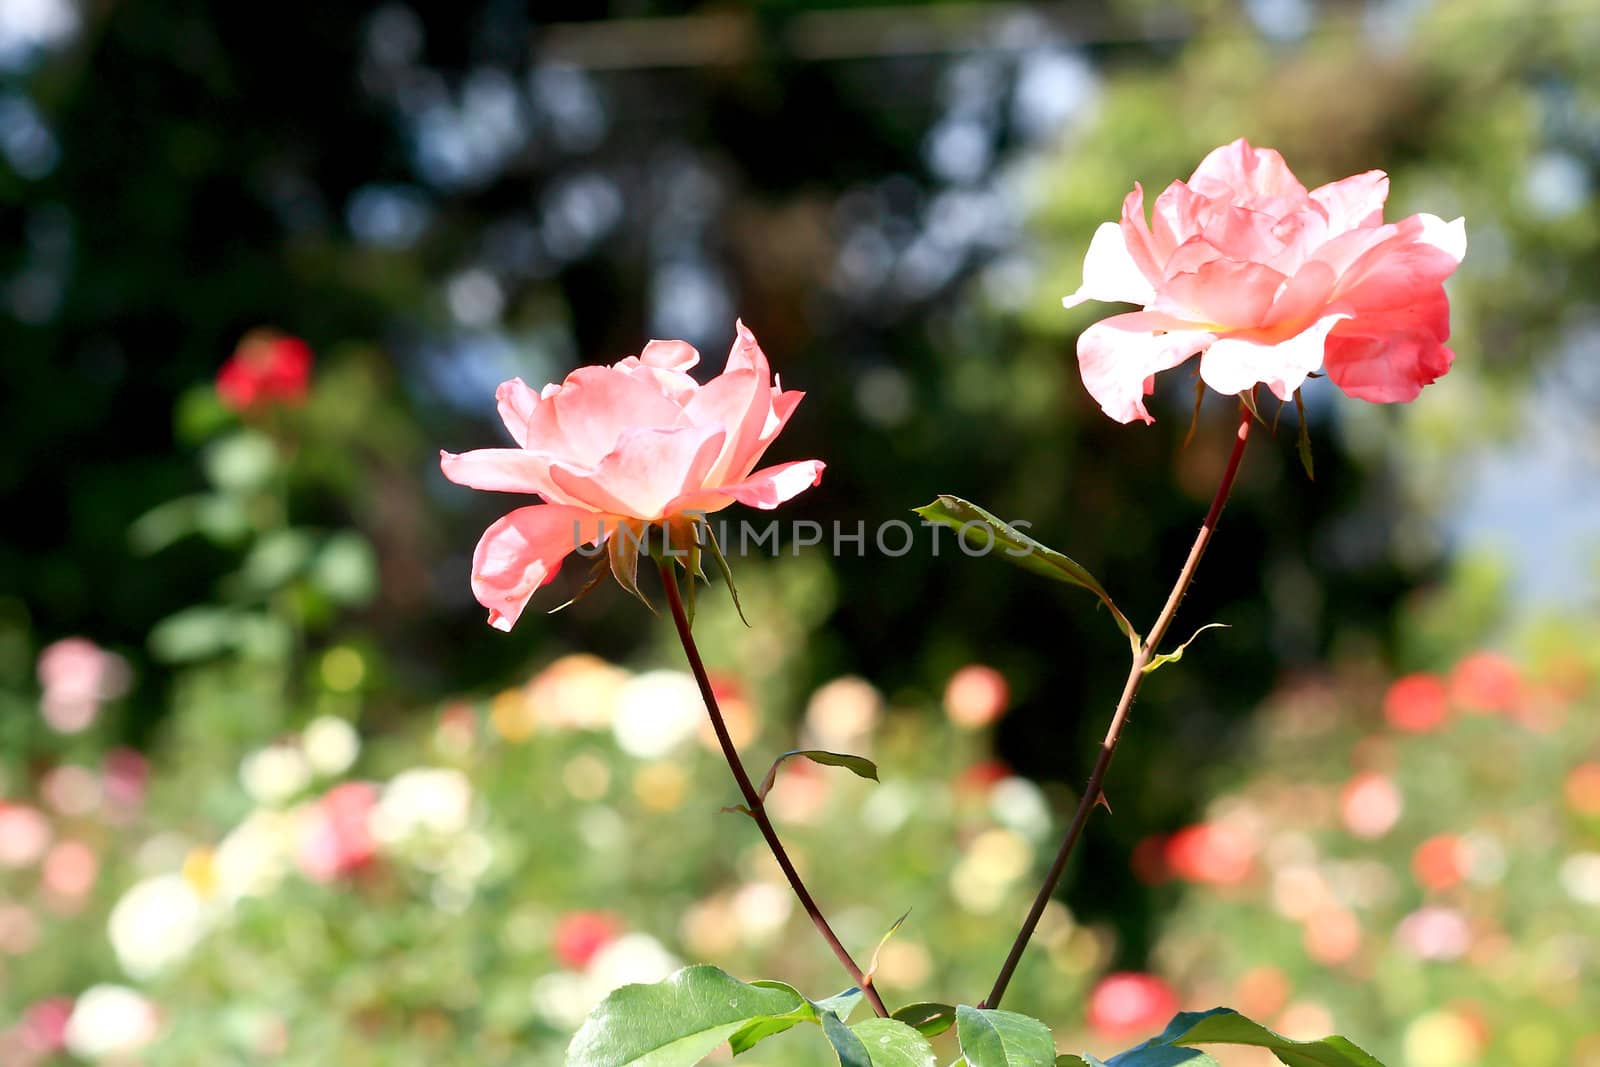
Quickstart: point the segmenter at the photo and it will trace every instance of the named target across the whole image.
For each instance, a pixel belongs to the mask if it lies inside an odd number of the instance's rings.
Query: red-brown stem
[[[1145,675],[1145,669],[1153,658],[1174,617],[1213,534],[1237,474],[1251,424],[1252,414],[1243,407],[1234,444],[1209,510],[1160,615],[1134,655],[1122,693],[1083,794],[1054,859],[988,996],[982,1002],[987,1008],[997,1007],[1036,927],[1063,874],[1073,850],[1092,811],[1102,795],[1102,786],[1132,705]]]
[[[661,564],[661,574],[673,620],[723,754],[745,800],[749,812],[809,918],[857,987],[862,990],[877,1015],[885,1017],[890,1014],[870,979],[855,962],[831,928],[791,861],[766,812],[762,798],[745,770],[728,730],[694,639],[678,588],[674,564],[669,560]]]

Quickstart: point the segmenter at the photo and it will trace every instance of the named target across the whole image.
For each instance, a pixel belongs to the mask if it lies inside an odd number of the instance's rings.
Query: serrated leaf
[[[992,538],[991,545],[998,544],[1004,549],[1003,558],[1032,572],[1088,590],[1100,599],[1110,612],[1118,626],[1136,647],[1139,636],[1099,581],[1085,568],[1069,557],[1041,543],[1002,521],[978,505],[948,494],[941,494],[935,501],[921,508],[913,509],[915,513],[930,521],[961,531],[974,526],[986,528]]]
[[[951,1005],[933,1002],[920,1002],[905,1006],[893,1012],[891,1017],[909,1025],[926,1037],[933,1037],[945,1032],[956,1022],[956,1008]]]
[[[1204,1013],[1181,1013],[1172,1020],[1164,1032],[1154,1041],[1168,1045],[1235,1044],[1269,1049],[1286,1067],[1384,1067],[1378,1060],[1344,1037],[1332,1036],[1310,1041],[1297,1041],[1278,1034],[1229,1008],[1217,1008]],[[1134,1061],[1124,1064],[1114,1060],[1111,1067],[1145,1067]]]
[[[820,1012],[833,1012],[839,1016],[841,1020],[848,1021],[850,1015],[863,999],[865,993],[859,988],[854,986],[832,996],[813,1002],[816,1009]]]
[[[789,987],[757,986],[742,982],[709,964],[684,968],[660,983],[624,985],[610,994],[593,1010],[567,1048],[566,1067],[690,1067],[735,1034],[760,1021],[790,1016],[806,1002]]]
[[[1090,1058],[1090,1067],[1218,1067],[1214,1058],[1197,1049],[1179,1046],[1163,1045],[1137,1049],[1120,1054],[1104,1064]]]
[[[961,1050],[970,1067],[1053,1067],[1057,1056],[1051,1032],[1044,1023],[1023,1014],[997,1009],[980,1009],[963,1005],[956,1008],[956,1027]]]
[[[1189,639],[1184,642],[1172,652],[1155,656],[1142,669],[1142,673],[1149,674],[1163,666],[1181,660],[1187,648],[1201,633],[1213,628],[1229,628],[1229,624],[1213,622],[1202,626],[1193,633]]]
[[[822,1014],[820,1020],[823,1031],[839,1058],[841,1067],[873,1067],[873,1062],[864,1043],[857,1033],[843,1023],[835,1013],[828,1012]]]
[[[851,1027],[866,1048],[873,1067],[934,1067],[935,1053],[925,1036],[912,1026],[895,1018],[871,1017]],[[953,1008],[950,1016],[953,1021]]]
[[[774,784],[780,765],[791,757],[800,756],[820,765],[842,767],[862,778],[874,781],[879,781],[876,765],[872,761],[857,755],[814,749],[810,750],[792,750],[779,755],[772,763],[758,790],[758,794],[764,799]]]
[[[704,526],[707,539],[707,545],[728,588],[737,612],[742,622],[748,627],[749,623],[744,614],[732,572],[713,531],[709,523]]]
[[[1107,1067],[1106,1063],[1089,1054],[1060,1054],[1056,1060],[1056,1067]]]
[[[1297,451],[1303,467],[1309,480],[1314,481],[1314,468],[1312,451],[1303,398],[1298,390],[1293,396],[1299,417],[1299,426],[1297,444]]]

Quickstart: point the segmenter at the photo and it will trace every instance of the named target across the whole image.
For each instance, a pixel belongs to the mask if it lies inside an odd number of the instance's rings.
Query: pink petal
[[[686,342],[679,340],[650,340],[639,354],[639,361],[646,366],[677,371],[686,371],[697,365],[700,357],[696,349]]]
[[[1463,219],[1447,223],[1431,215],[1415,215],[1396,224],[1392,236],[1362,253],[1341,275],[1336,298],[1359,311],[1404,307],[1425,299],[1455,270],[1464,256],[1466,240]]]
[[[1181,181],[1174,181],[1155,200],[1152,210],[1152,248],[1156,261],[1166,273],[1170,274],[1174,268],[1168,261],[1177,249],[1200,234],[1203,227],[1203,215],[1210,209],[1210,202]]]
[[[1127,243],[1124,227],[1120,223],[1106,222],[1097,228],[1086,255],[1083,270],[1083,284],[1077,292],[1063,299],[1063,306],[1069,308],[1086,301],[1121,302],[1143,305],[1150,303],[1156,296],[1151,282],[1140,268]]]
[[[649,376],[629,374],[627,370],[599,366],[579,368],[567,377],[562,386],[540,409],[541,416],[548,407],[554,418],[535,418],[530,426],[528,447],[560,456],[578,465],[593,466],[612,450],[625,430],[643,427],[666,429],[689,425],[681,407],[661,391]]]
[[[1207,350],[1201,361],[1201,376],[1207,385],[1218,392],[1230,395],[1246,392],[1258,384],[1266,384],[1280,399],[1289,400],[1311,372],[1322,366],[1325,341],[1328,334],[1347,315],[1330,313],[1306,329],[1287,339],[1253,338],[1249,334],[1219,337]]]
[[[819,483],[826,464],[818,460],[801,460],[780,464],[757,471],[740,482],[687,494],[671,503],[668,514],[696,511],[708,513],[720,510],[735,501],[764,510],[771,510]]]
[[[1382,170],[1373,170],[1324,185],[1310,192],[1310,199],[1322,208],[1328,221],[1329,233],[1337,234],[1360,227],[1373,227],[1381,224],[1384,206],[1389,190],[1389,178]]]
[[[726,371],[707,382],[685,406],[686,415],[694,425],[719,427],[726,431],[723,447],[707,476],[707,482],[716,483],[725,480],[730,469],[737,465],[743,456],[755,448],[771,410],[771,384],[769,379],[751,367]]]
[[[1280,154],[1273,149],[1254,149],[1243,137],[1213,150],[1204,158],[1188,182],[1189,186],[1204,196],[1235,201],[1241,198],[1305,198],[1307,190],[1295,177]]]
[[[1453,361],[1453,352],[1443,344],[1449,334],[1449,307],[1442,286],[1423,300],[1407,307],[1363,314],[1340,324],[1328,338],[1325,363],[1330,379],[1350,396],[1374,402],[1405,402],[1414,399],[1423,387],[1447,373]]]
[[[725,366],[725,372],[742,368],[755,369],[764,379],[771,374],[768,362],[753,333],[741,320],[736,320],[736,337]]]
[[[721,450],[726,434],[722,427],[712,425],[666,430],[642,428],[625,431],[612,451],[594,469],[586,471],[557,462],[551,466],[552,481],[571,499],[590,505],[596,509],[631,518],[651,520],[663,517],[667,504],[684,493],[704,487],[709,469]]]
[[[1282,274],[1260,263],[1220,259],[1203,264],[1196,272],[1178,275],[1165,281],[1151,309],[1187,321],[1213,324],[1232,330],[1252,328],[1262,323],[1285,279]]]
[[[506,427],[518,446],[525,446],[529,423],[540,402],[540,397],[519,377],[499,384],[496,390],[496,398],[499,413]]]
[[[532,594],[555,577],[564,558],[581,545],[593,543],[607,530],[614,528],[612,519],[578,508],[548,504],[517,508],[487,528],[473,555],[472,588],[477,601],[489,610],[489,623],[498,630],[509,631],[519,618]]]
[[[1178,365],[1211,343],[1215,335],[1187,322],[1158,312],[1136,312],[1108,318],[1087,328],[1079,337],[1077,347],[1081,375],[1086,388],[1109,417],[1125,424],[1139,418],[1147,423],[1153,422],[1143,403],[1143,396],[1153,391],[1153,375]]]
[[[1126,246],[1142,275],[1153,283],[1162,277],[1162,267],[1156,252],[1154,238],[1145,216],[1142,184],[1135,182],[1134,189],[1125,197],[1122,208],[1121,225]]]
[[[519,448],[507,449],[481,449],[462,454],[456,454],[441,450],[440,457],[441,470],[450,481],[478,490],[535,494],[551,498],[552,494],[557,498],[551,502],[564,502],[552,483],[549,472],[551,456]]]

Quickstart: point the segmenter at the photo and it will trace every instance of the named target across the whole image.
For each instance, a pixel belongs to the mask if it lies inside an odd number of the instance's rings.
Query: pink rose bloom
[[[1201,353],[1200,378],[1219,393],[1239,395],[1262,383],[1285,401],[1319,368],[1349,395],[1374,402],[1407,402],[1450,368],[1448,303],[1442,284],[1466,254],[1465,224],[1421,213],[1392,224],[1382,222],[1389,181],[1382,171],[1371,171],[1306,191],[1276,151],[1253,148],[1243,138],[1209,153],[1187,183],[1176,181],[1157,197],[1150,223],[1145,220],[1142,188],[1137,183],[1124,202],[1121,221],[1101,224],[1086,255],[1083,287],[1063,301],[1068,308],[1088,300],[1139,304],[1144,310],[1108,318],[1084,330],[1077,344],[1084,387],[1118,422],[1153,421],[1142,401],[1154,387],[1154,376]]]
[[[449,480],[477,489],[538,495],[546,502],[513,510],[487,529],[472,560],[472,590],[495,628],[509,631],[536,590],[553,579],[565,557],[581,546],[605,542],[622,524],[654,524],[690,513],[716,512],[736,501],[769,510],[819,482],[825,464],[813,459],[754,469],[804,395],[779,387],[753,334],[741,323],[724,371],[703,385],[686,373],[700,361],[696,349],[682,341],[650,341],[639,355],[610,366],[586,366],[536,393],[518,378],[501,384],[496,393],[501,417],[518,447],[441,454],[441,468]]]
[[[55,642],[42,649],[38,657],[36,670],[43,691],[40,706],[42,715],[52,729],[65,734],[81,732],[93,724],[102,703],[120,696],[127,691],[131,678],[126,661],[115,653],[107,652],[85,637],[70,637]]]
[[[311,806],[300,836],[297,861],[303,873],[314,881],[327,883],[365,868],[377,856],[377,846],[369,827],[371,815],[377,805],[378,788],[369,782],[348,782],[333,787]]]

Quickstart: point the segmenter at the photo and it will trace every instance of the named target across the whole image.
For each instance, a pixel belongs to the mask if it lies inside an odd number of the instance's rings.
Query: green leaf
[[[352,531],[343,531],[331,535],[318,552],[310,574],[314,583],[333,600],[346,606],[360,606],[370,601],[378,589],[378,566],[375,553],[369,541],[361,535]]]
[[[1136,1049],[1120,1054],[1103,1065],[1091,1058],[1089,1062],[1094,1067],[1217,1067],[1216,1061],[1209,1055],[1199,1050],[1180,1046],[1161,1045]]]
[[[764,799],[774,784],[780,765],[786,760],[795,756],[801,756],[817,764],[845,768],[861,778],[878,781],[878,772],[875,764],[864,757],[822,750],[791,750],[780,755],[774,761],[758,789],[759,795]]]
[[[1384,1067],[1378,1060],[1343,1037],[1331,1036],[1312,1041],[1298,1041],[1286,1038],[1228,1008],[1218,1008],[1202,1013],[1181,1013],[1172,1020],[1166,1029],[1152,1044],[1185,1045],[1226,1043],[1270,1049],[1281,1062],[1289,1067]],[[1112,1062],[1112,1067],[1146,1067],[1142,1061],[1120,1062],[1120,1057]]]
[[[244,430],[218,440],[205,450],[203,461],[208,479],[218,488],[234,492],[252,492],[264,488],[274,476],[278,462],[277,448],[269,437],[257,431]]]
[[[925,519],[962,531],[975,526],[986,528],[991,538],[990,544],[1004,547],[1004,558],[1032,572],[1088,590],[1100,599],[1131,643],[1137,647],[1139,636],[1100,583],[1088,570],[1067,556],[1044,545],[1004,522],[982,508],[958,497],[942,494],[931,504],[912,510]]]
[[[845,1022],[864,997],[863,991],[856,987],[852,987],[837,994],[814,1002],[815,1008],[820,1012],[832,1011],[839,1016]]]
[[[706,523],[704,528],[707,536],[707,544],[722,576],[728,588],[737,612],[742,622],[748,627],[749,623],[743,612],[739,596],[732,572],[709,523]]]
[[[238,615],[228,609],[201,605],[184,609],[163,619],[152,628],[148,640],[152,656],[158,660],[169,663],[189,662],[214,656],[233,647],[237,636]]]
[[[956,1008],[956,1028],[963,1056],[971,1067],[1055,1067],[1056,1052],[1050,1030],[1044,1023],[1022,1014],[996,1009],[981,1009],[962,1005]]]
[[[1217,623],[1208,623],[1198,629],[1174,651],[1153,657],[1142,669],[1142,673],[1149,674],[1163,666],[1181,660],[1188,646],[1202,633],[1212,628],[1229,628],[1229,624]]]
[[[127,527],[131,549],[138,555],[153,555],[197,530],[200,495],[190,495],[167,501],[144,513]]]
[[[682,969],[660,983],[626,985],[610,993],[593,1011],[573,1039],[567,1051],[566,1067],[689,1067],[753,1023],[789,1016],[808,1004],[791,989],[773,984],[759,986],[743,983],[715,967],[700,965]]]
[[[787,1013],[755,1020],[730,1036],[729,1042],[733,1055],[739,1055],[766,1038],[786,1031],[803,1022],[820,1022],[816,1005],[786,983],[768,980],[759,980],[751,983],[753,987],[783,991],[798,999],[798,1003],[794,1009]]]
[[[912,1026],[895,1018],[871,1017],[851,1027],[865,1046],[873,1067],[933,1067],[935,1060],[934,1051],[922,1033]],[[950,1016],[953,1021],[953,1008]]]
[[[258,592],[269,592],[279,588],[298,575],[312,556],[313,540],[303,531],[292,529],[270,531],[257,540],[246,555],[241,565],[240,576],[249,587]]]
[[[1294,399],[1299,419],[1299,424],[1297,448],[1300,460],[1309,480],[1314,481],[1314,468],[1311,443],[1305,413],[1304,401],[1299,391],[1295,391]]]
[[[926,1037],[932,1037],[945,1032],[955,1023],[956,1009],[951,1005],[933,1002],[920,1002],[905,1006],[893,1012],[891,1017],[909,1025]]]
[[[837,1015],[831,1012],[821,1014],[821,1023],[824,1034],[834,1048],[839,1058],[841,1067],[873,1067],[873,1063],[861,1038],[841,1021]]]

